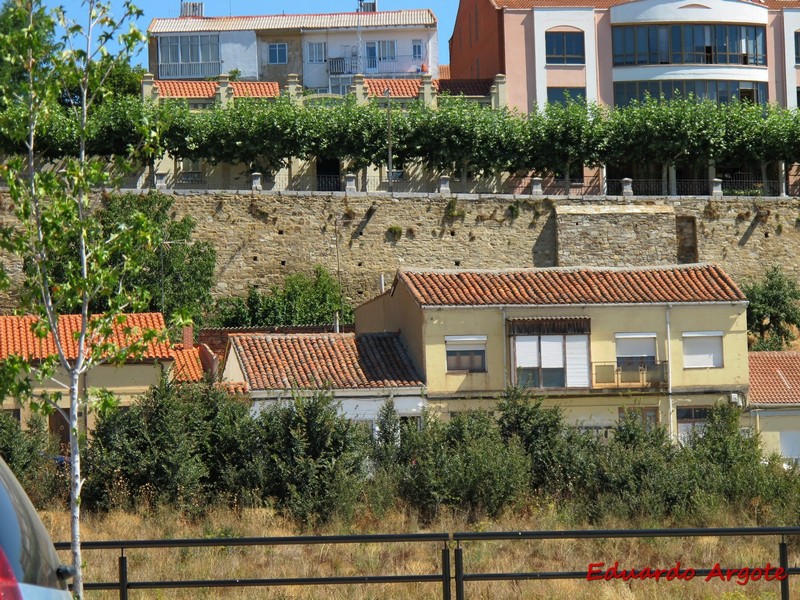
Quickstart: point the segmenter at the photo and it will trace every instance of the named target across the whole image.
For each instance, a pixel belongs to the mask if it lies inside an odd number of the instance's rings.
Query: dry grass
[[[135,550],[127,551],[130,581],[341,576],[371,574],[433,574],[441,570],[441,545],[437,543],[417,544],[378,544]],[[508,541],[463,543],[465,570],[472,572],[586,571],[588,563],[619,561],[621,568],[672,567],[679,560],[684,567],[709,568],[717,561],[724,567],[763,566],[767,561],[778,564],[777,539],[701,538],[689,539]],[[594,582],[567,580],[528,582],[468,582],[466,592],[467,599],[571,598],[592,600],[643,599],[779,598],[777,583],[752,582],[743,587],[733,582],[705,582],[701,576],[692,582]],[[84,540],[268,536],[284,536],[301,534],[291,522],[269,509],[225,510],[217,509],[200,522],[190,522],[170,511],[120,512],[86,518],[83,527]],[[395,511],[379,519],[365,514],[349,526],[333,524],[313,533],[325,534],[529,530],[580,528],[585,524],[568,523],[549,506],[516,513],[495,522],[470,523],[450,512],[423,529],[407,512]],[[131,598],[230,598],[391,600],[441,598],[440,586],[430,584],[254,588],[167,591],[149,590],[131,592]],[[85,551],[86,579],[93,582],[117,579],[117,551]],[[64,512],[43,512],[42,517],[55,540],[69,539],[68,515]],[[608,521],[598,525],[603,528],[619,528],[640,525]],[[91,593],[88,598],[116,598],[114,593]],[[792,596],[800,599],[800,580],[792,587],[799,588]]]

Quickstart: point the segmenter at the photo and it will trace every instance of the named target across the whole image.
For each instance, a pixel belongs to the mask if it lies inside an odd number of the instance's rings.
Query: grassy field
[[[152,581],[173,579],[310,577],[376,574],[434,574],[441,569],[441,543],[413,544],[380,544],[178,549],[127,550],[130,581]],[[467,572],[586,571],[589,563],[620,563],[620,568],[670,568],[679,560],[683,568],[711,568],[718,562],[723,568],[758,567],[778,563],[777,538],[687,538],[683,539],[464,542],[464,561]],[[707,582],[700,575],[692,581],[565,581],[467,583],[466,598],[492,600],[527,598],[629,599],[779,598],[778,582],[751,582],[746,585],[716,580]],[[118,512],[85,518],[83,540],[286,536],[303,534],[292,523],[270,509],[216,510],[199,521],[188,521],[172,511]],[[314,534],[335,534],[576,529],[587,527],[580,523],[572,523],[549,507],[528,508],[494,522],[469,523],[457,514],[448,513],[424,528],[407,512],[395,511],[378,518],[363,514],[349,526],[330,524]],[[259,588],[165,591],[147,590],[130,592],[130,598],[281,598],[377,600],[441,598],[440,586],[432,584]],[[118,551],[85,551],[87,582],[115,580]],[[68,514],[60,511],[46,511],[41,514],[55,541],[66,541],[69,537]],[[598,524],[602,528],[656,527],[660,524],[609,522]],[[743,520],[724,515],[712,526],[748,525]],[[790,565],[800,564],[800,543],[790,545]],[[117,598],[116,593],[88,593],[89,598]],[[800,579],[794,578],[792,598],[800,598]]]

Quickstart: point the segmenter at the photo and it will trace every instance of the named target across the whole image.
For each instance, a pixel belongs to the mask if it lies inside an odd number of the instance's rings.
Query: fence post
[[[442,551],[442,596],[443,600],[451,600],[451,586],[450,551],[446,541]]]
[[[780,566],[784,571],[784,575],[789,568],[788,561],[788,544],[786,540],[786,536],[782,536],[781,541],[779,544],[779,558]],[[790,595],[789,578],[788,576],[780,582],[781,596],[781,600],[790,600]]]
[[[455,550],[455,564],[456,596],[456,600],[465,600],[463,560],[463,550],[459,545]]]
[[[535,196],[539,196],[543,195],[542,182],[542,177],[532,177],[532,185],[531,194]]]
[[[127,562],[127,558],[124,554],[124,549],[122,549],[122,553],[119,558],[118,564],[119,574],[119,596],[120,600],[128,600],[128,583]]]
[[[622,196],[633,196],[632,183],[632,178],[622,178]]]

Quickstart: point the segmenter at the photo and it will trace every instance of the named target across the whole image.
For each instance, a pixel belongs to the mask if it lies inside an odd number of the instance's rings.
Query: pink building
[[[484,79],[506,74],[508,104],[526,112],[549,101],[562,101],[565,93],[609,105],[624,105],[648,93],[652,96],[681,94],[726,101],[736,98],[797,108],[800,91],[800,0],[639,0],[461,0],[453,34],[450,40],[451,76],[457,79]]]

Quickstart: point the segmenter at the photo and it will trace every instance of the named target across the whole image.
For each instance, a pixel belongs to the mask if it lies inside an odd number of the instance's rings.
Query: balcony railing
[[[421,58],[416,58],[410,55],[396,56],[392,59],[385,59],[373,57],[332,57],[328,59],[328,74],[333,75],[349,75],[361,73],[368,74],[414,74],[421,73],[425,60]]]
[[[667,382],[667,360],[653,363],[637,365],[626,365],[620,366],[615,362],[606,362],[592,363],[594,378],[593,389],[615,389],[632,388],[636,389],[647,388],[663,388]]]
[[[195,62],[191,63],[159,63],[159,78],[163,79],[174,78],[198,78],[215,77],[221,74],[219,62]]]

